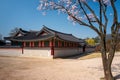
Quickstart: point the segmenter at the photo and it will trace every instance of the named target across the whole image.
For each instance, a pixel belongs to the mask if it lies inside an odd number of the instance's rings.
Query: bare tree
[[[15,28],[11,30],[9,34],[10,36],[14,36],[19,30],[18,26],[17,28],[16,26]]]
[[[118,40],[118,33],[120,26],[120,22],[118,20],[118,15],[117,8],[115,4],[118,1],[116,0],[40,0],[40,5],[39,3],[38,10],[44,11],[43,12],[44,15],[46,11],[53,10],[59,10],[57,11],[62,12],[68,15],[68,18],[69,20],[89,28],[93,30],[97,33],[100,38],[101,48],[102,59],[104,71],[105,79],[108,80],[115,80],[115,79],[112,74],[111,70],[111,66],[114,56],[116,47]],[[111,16],[113,20],[112,20],[110,28],[111,28],[111,36],[112,38],[109,52],[107,54],[106,47],[106,37],[108,25],[109,17],[108,19],[109,14],[107,12],[110,8],[111,10]],[[94,8],[90,5],[96,5],[96,8]]]

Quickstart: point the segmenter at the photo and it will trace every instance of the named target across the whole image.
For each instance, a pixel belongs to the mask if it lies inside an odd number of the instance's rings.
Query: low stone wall
[[[63,57],[75,55],[83,53],[82,52],[82,48],[55,48],[54,55],[55,59],[57,57]]]

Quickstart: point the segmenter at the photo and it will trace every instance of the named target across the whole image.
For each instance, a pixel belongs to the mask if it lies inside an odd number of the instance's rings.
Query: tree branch
[[[88,16],[86,12],[82,6],[81,2],[79,1],[81,0],[78,0],[80,7],[83,11],[83,12],[87,18],[88,21],[90,25],[88,27],[92,29],[96,32],[98,32],[96,33],[100,36],[101,35],[98,29],[94,26],[93,25],[91,22],[92,22]],[[93,16],[97,16],[94,14],[94,10],[92,13],[95,15]],[[85,3],[84,1],[83,3]]]
[[[87,8],[94,16],[94,18],[95,18],[97,23],[100,25],[101,23],[94,12],[91,8],[87,3],[83,2],[83,3]]]
[[[113,26],[112,24],[111,29],[114,29],[114,32],[116,30],[114,24],[118,24],[118,16],[116,8],[114,2],[114,0],[110,0],[113,11],[114,16],[113,19]],[[117,25],[116,28],[118,27]]]

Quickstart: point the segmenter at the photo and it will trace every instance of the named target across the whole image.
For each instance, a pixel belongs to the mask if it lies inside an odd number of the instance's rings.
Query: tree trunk
[[[111,69],[111,64],[108,64],[108,68],[106,78],[107,76],[106,80],[115,80],[112,74]]]
[[[111,68],[112,60],[109,64],[109,60],[107,64],[106,76],[106,80],[115,80],[112,74]]]
[[[115,80],[112,74],[111,69],[111,63],[113,62],[108,63],[110,62],[105,58],[104,53],[102,53],[102,57],[103,67],[104,72],[105,80]]]
[[[111,48],[108,55],[108,52],[107,54],[106,48],[106,44],[105,40],[102,40],[101,42],[101,46],[102,60],[103,64],[104,76],[105,80],[115,80],[112,74],[111,70],[111,66],[114,56],[115,51],[114,48]]]

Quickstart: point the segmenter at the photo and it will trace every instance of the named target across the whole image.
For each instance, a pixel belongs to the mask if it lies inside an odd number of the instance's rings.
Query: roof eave
[[[41,41],[51,39],[55,37],[53,36],[51,37],[50,37],[42,39],[36,39],[26,40],[22,40],[14,39],[10,39],[13,41],[25,42],[34,41]]]

